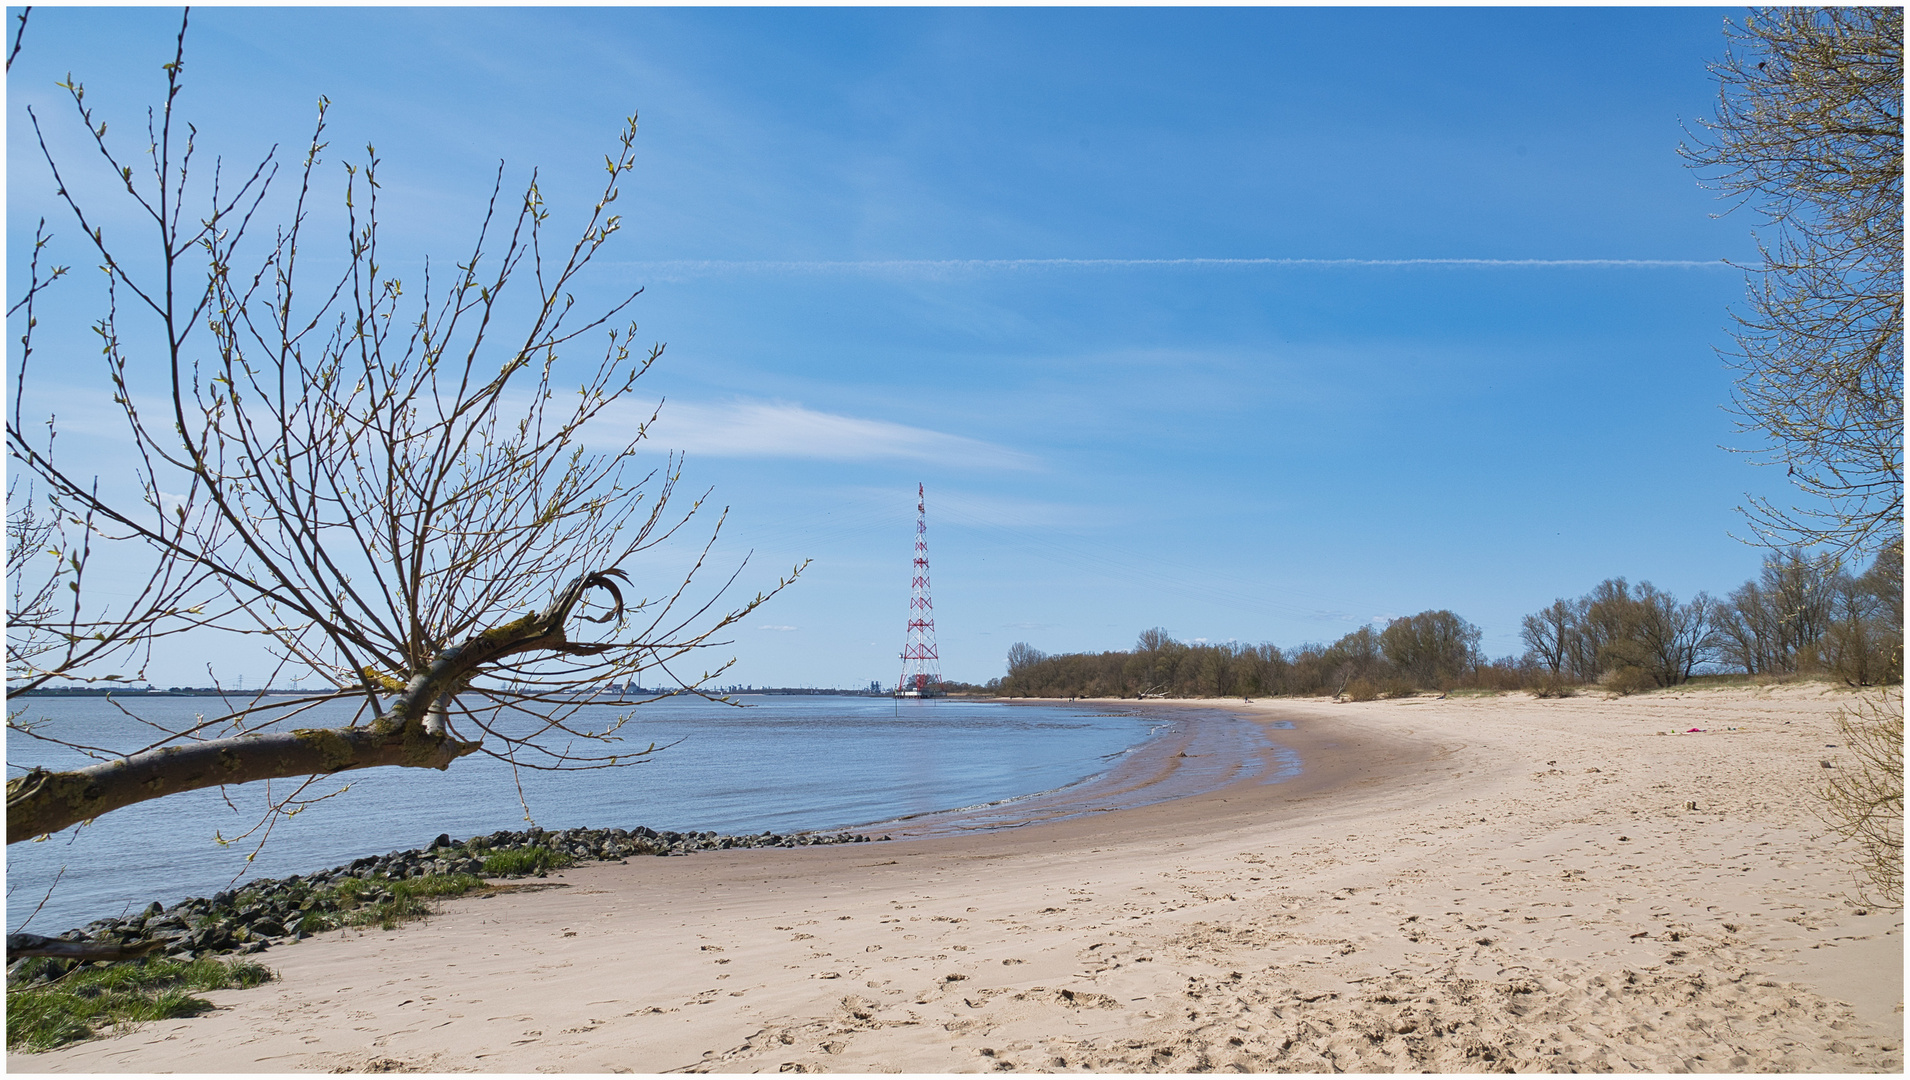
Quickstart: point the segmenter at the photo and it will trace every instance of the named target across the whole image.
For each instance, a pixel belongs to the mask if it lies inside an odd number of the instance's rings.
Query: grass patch
[[[486,876],[502,876],[532,874],[540,874],[550,870],[569,866],[572,862],[570,855],[542,847],[526,847],[494,852],[484,858],[483,871]]]
[[[274,977],[269,969],[253,961],[205,956],[189,961],[154,956],[101,967],[52,958],[30,958],[10,975],[6,1000],[8,1049],[34,1053],[95,1036],[100,1027],[122,1027],[150,1020],[194,1016],[213,1007],[207,1000],[192,995],[206,990],[253,987]],[[293,889],[290,899],[299,906],[283,920],[286,926],[308,934],[336,928],[378,926],[387,930],[430,913],[430,901],[486,888],[483,879],[471,874],[447,874],[406,879],[348,878],[325,887]],[[250,892],[239,895],[241,906],[258,898]],[[546,858],[543,866],[558,865]]]
[[[429,898],[460,895],[485,886],[483,880],[475,875],[461,873],[447,875],[433,874],[396,882],[393,886],[394,892],[403,892],[414,897]]]
[[[421,918],[430,913],[429,899],[459,895],[485,887],[483,880],[477,876],[461,873],[394,880],[381,878],[344,880],[334,887],[315,894],[315,903],[296,920],[296,928],[306,934],[344,927],[377,926],[388,931],[405,922]]]
[[[147,1021],[196,1015],[214,1007],[205,999],[192,996],[195,991],[255,987],[275,977],[270,970],[253,961],[201,958],[189,962],[150,957],[103,967],[81,966],[47,984],[29,985],[38,976],[57,970],[61,963],[45,957],[27,961],[10,979],[6,1001],[7,1040],[10,1051],[38,1052],[92,1037],[100,1026],[125,1027]]]
[[[1827,673],[1815,672],[1797,673],[1768,673],[1753,675],[1731,673],[1695,675],[1679,685],[1678,689],[1764,688],[1774,686],[1801,684],[1819,685],[1832,689],[1846,688],[1844,683]]]

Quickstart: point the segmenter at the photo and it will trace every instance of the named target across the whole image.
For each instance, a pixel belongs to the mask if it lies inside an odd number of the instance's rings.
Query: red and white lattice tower
[[[923,486],[918,483],[918,517],[915,540],[910,605],[906,644],[901,654],[903,665],[896,693],[914,696],[927,696],[935,692],[941,681],[933,617],[926,538],[925,496]]]

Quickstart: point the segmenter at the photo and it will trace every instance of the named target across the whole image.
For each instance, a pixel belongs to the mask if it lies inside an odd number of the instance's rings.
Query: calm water
[[[689,698],[644,705],[625,734],[629,743],[678,743],[635,767],[562,774],[521,771],[522,794],[537,825],[709,830],[730,834],[830,829],[1006,799],[1065,786],[1106,770],[1112,761],[1162,727],[1165,721],[1064,706],[1010,706],[989,702],[750,696],[744,710]],[[351,790],[281,821],[247,872],[246,861],[258,838],[220,846],[214,834],[233,838],[258,822],[264,784],[191,792],[124,809],[44,842],[11,845],[6,867],[8,931],[20,929],[64,866],[64,875],[29,929],[51,934],[123,911],[223,890],[237,873],[269,878],[309,872],[365,855],[424,846],[442,832],[457,838],[526,825],[517,785],[506,764],[475,754],[447,770],[376,769],[340,776],[306,794]],[[26,698],[31,713],[92,734],[100,745],[124,745],[131,723],[99,699]],[[8,740],[9,776],[35,764],[54,768],[81,762],[25,739]],[[138,701],[140,715],[162,723],[186,722],[214,700],[161,697]],[[320,726],[310,713],[301,726]]]

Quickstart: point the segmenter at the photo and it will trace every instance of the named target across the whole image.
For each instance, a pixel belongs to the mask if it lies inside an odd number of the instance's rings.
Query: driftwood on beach
[[[154,940],[124,943],[113,941],[78,941],[26,933],[7,934],[6,944],[8,962],[23,958],[41,956],[86,961],[119,961],[137,958],[160,950],[166,943]]]

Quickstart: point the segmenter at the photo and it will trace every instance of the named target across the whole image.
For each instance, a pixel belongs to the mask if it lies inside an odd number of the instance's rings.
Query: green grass
[[[191,995],[195,991],[254,987],[275,977],[270,970],[253,961],[201,958],[189,962],[159,958],[146,958],[103,967],[82,966],[48,984],[25,985],[39,973],[57,969],[58,962],[40,958],[23,965],[10,982],[7,994],[7,1040],[10,1051],[38,1052],[92,1037],[100,1026],[124,1027],[152,1020],[192,1016],[213,1008],[210,1002]]]
[[[103,967],[81,965],[47,983],[37,979],[67,969],[67,962],[48,958],[31,959],[10,977],[7,995],[7,1034],[9,1050],[36,1052],[92,1037],[101,1026],[121,1027],[150,1020],[194,1016],[213,1007],[193,992],[256,986],[274,977],[268,969],[252,961],[203,957],[190,961],[150,957]],[[403,879],[345,879],[337,884],[298,892],[311,906],[289,921],[308,934],[343,927],[378,926],[387,930],[430,913],[430,900],[483,889],[483,879],[467,873]],[[527,861],[538,869],[567,864],[568,860],[546,850],[507,853],[545,856]]]
[[[475,875],[459,873],[447,875],[433,874],[394,883],[393,892],[402,892],[413,897],[424,898],[461,895],[467,892],[484,887],[484,881]]]
[[[482,878],[468,874],[434,875],[408,879],[347,879],[330,888],[316,891],[313,895],[319,902],[298,919],[297,928],[308,934],[342,927],[375,925],[387,930],[430,913],[429,899],[459,895],[485,887]]]
[[[569,855],[541,847],[510,849],[489,854],[484,858],[483,873],[488,876],[534,874],[571,865],[572,860]]]

